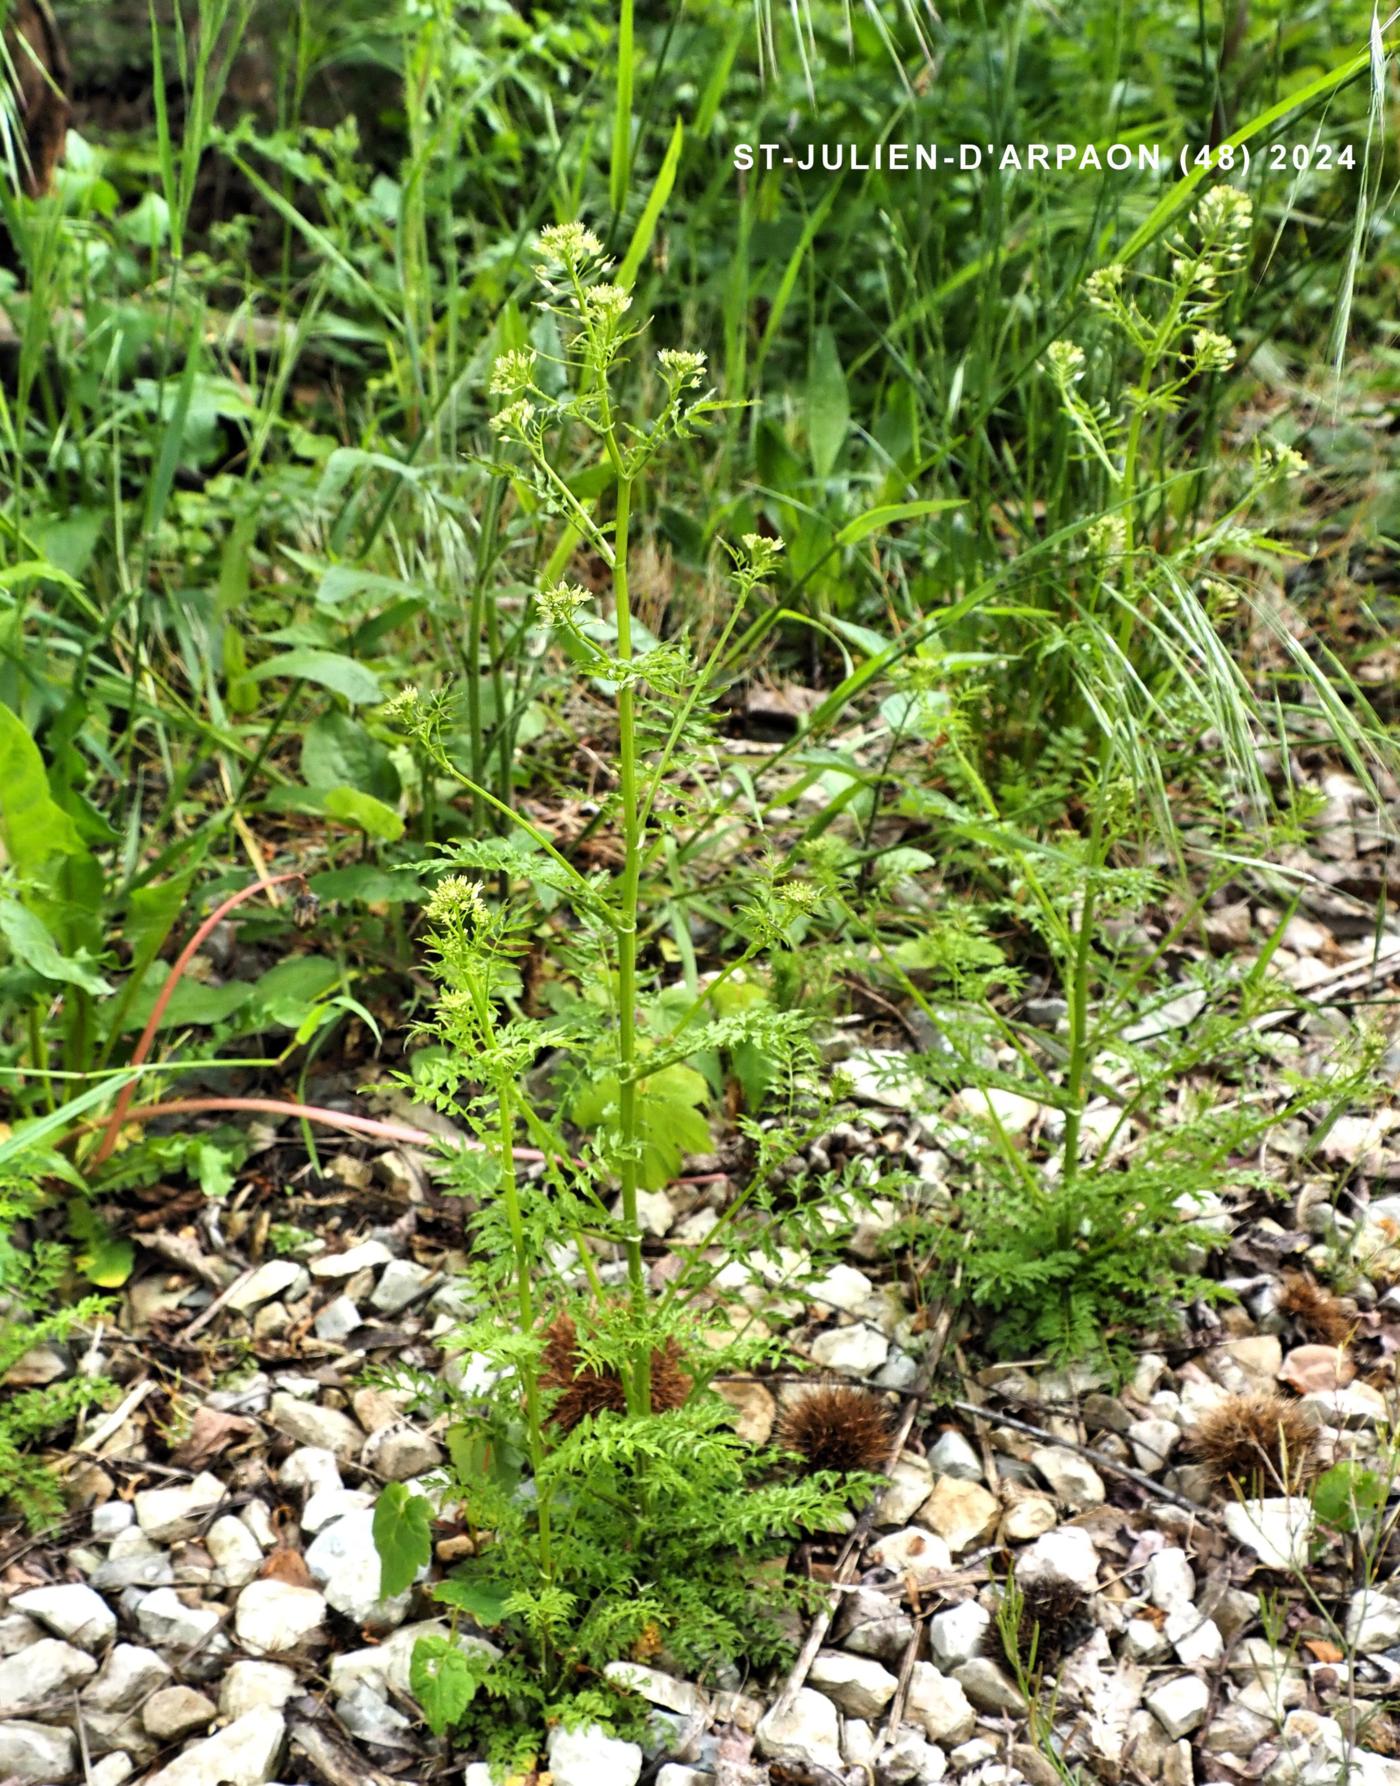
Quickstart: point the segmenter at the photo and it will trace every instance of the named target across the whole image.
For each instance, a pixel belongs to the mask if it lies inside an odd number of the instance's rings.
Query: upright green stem
[[[514,1154],[514,1087],[507,1081],[498,1086],[498,1104],[503,1195],[513,1253],[516,1300],[521,1333],[534,1334],[536,1324],[530,1260],[527,1248]],[[532,1358],[521,1369],[532,1472],[536,1486],[540,1563],[546,1580],[552,1579],[552,1556],[549,1494],[544,1485],[545,1450],[538,1373]]]
[[[638,788],[635,698],[632,683],[624,678],[618,689],[619,777],[624,854],[617,926],[618,950],[618,1053],[621,1195],[629,1290],[635,1312],[642,1315],[646,1304],[646,1281],[638,1213],[637,1086],[633,1076],[636,1057],[636,967],[639,894],[644,828]],[[615,535],[614,593],[618,659],[626,664],[633,656],[627,566],[632,483],[623,476],[618,483]],[[650,1411],[650,1354],[645,1344],[632,1364],[627,1387],[629,1412],[635,1415]]]

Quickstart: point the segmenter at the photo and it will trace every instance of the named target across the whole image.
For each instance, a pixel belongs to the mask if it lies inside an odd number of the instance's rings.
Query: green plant
[[[451,1416],[448,1499],[480,1538],[477,1557],[433,1592],[454,1613],[504,1634],[504,1656],[427,1641],[415,1653],[413,1684],[434,1729],[481,1723],[502,1766],[534,1751],[540,1721],[626,1716],[602,1668],[629,1653],[663,1652],[681,1665],[777,1654],[783,1640],[774,1612],[802,1592],[781,1576],[781,1551],[796,1532],[828,1528],[865,1478],[831,1469],[794,1477],[775,1448],[753,1448],[734,1433],[732,1410],[708,1388],[716,1372],[780,1350],[771,1340],[744,1340],[699,1306],[721,1269],[711,1260],[683,1266],[659,1295],[650,1291],[640,1197],[675,1175],[682,1154],[709,1146],[707,1059],[758,1049],[768,1069],[749,1078],[755,1114],[811,1066],[806,1019],[760,999],[723,1003],[745,971],[756,977],[813,895],[804,882],[780,878],[732,920],[746,935],[717,975],[679,999],[649,985],[638,955],[647,871],[680,829],[685,807],[675,794],[708,745],[707,721],[730,636],[781,547],[754,535],[736,557],[734,605],[707,659],[639,635],[629,588],[633,515],[663,450],[692,436],[720,407],[705,390],[703,355],[662,348],[655,361],[661,399],[650,420],[630,420],[622,387],[628,347],[640,334],[626,289],[607,280],[600,242],[578,224],[543,232],[540,343],[498,357],[490,381],[502,403],[491,429],[517,455],[492,466],[610,568],[613,613],[596,618],[584,588],[561,580],[538,592],[535,619],[572,658],[577,675],[613,701],[616,777],[607,815],[619,839],[616,870],[585,876],[524,813],[507,806],[455,762],[447,747],[449,703],[410,691],[396,705],[425,759],[499,814],[515,835],[451,848],[452,865],[493,877],[511,896],[499,901],[463,872],[440,878],[427,903],[427,940],[441,992],[406,1082],[478,1137],[482,1151],[452,1155],[452,1183],[472,1202],[470,1295],[481,1311],[458,1338],[492,1388],[469,1396],[442,1385],[416,1385]],[[394,1487],[381,1498],[377,1529],[386,1593],[402,1590],[429,1556],[427,1503]],[[762,1221],[766,1167],[779,1143],[753,1126],[757,1157],[752,1183],[723,1215],[722,1256],[775,1249],[783,1224]],[[543,906],[554,913],[550,941],[569,974],[544,1017],[525,1011],[519,965]],[[542,1171],[527,1177],[516,1163],[521,1140],[539,1150]],[[596,1249],[617,1249],[622,1281],[598,1265]],[[576,1156],[563,1126],[570,1117],[587,1135]]]
[[[38,1219],[45,1200],[35,1178],[0,1167],[0,1380],[6,1377],[29,1352],[42,1356],[45,1347],[62,1344],[69,1336],[92,1324],[107,1307],[100,1297],[71,1297],[73,1262],[69,1247],[44,1238],[20,1239]],[[0,1391],[0,1505],[16,1509],[33,1529],[43,1529],[58,1519],[64,1504],[61,1483],[34,1449],[69,1427],[85,1409],[102,1399],[110,1385],[100,1378],[65,1374],[49,1383]]]

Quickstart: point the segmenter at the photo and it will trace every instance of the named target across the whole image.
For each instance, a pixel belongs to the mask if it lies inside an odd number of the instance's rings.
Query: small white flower
[[[484,899],[482,883],[462,876],[447,876],[429,894],[425,909],[429,921],[438,924],[460,924],[473,931],[490,916]]]
[[[490,373],[489,390],[492,395],[517,396],[531,384],[536,356],[532,349],[512,349],[500,355],[494,362]]]
[[[602,255],[603,245],[596,235],[576,221],[544,227],[540,234],[540,249],[546,260],[554,266],[567,269],[576,268],[585,262]]]
[[[596,320],[605,324],[616,324],[631,306],[631,294],[616,284],[602,283],[587,289],[584,294],[584,303],[589,314]]]
[[[706,356],[703,352],[672,349],[668,348],[658,351],[657,359],[666,380],[676,390],[701,383],[705,376]]]
[[[560,581],[551,588],[539,592],[537,598],[537,609],[544,622],[551,627],[567,626],[573,623],[580,609],[589,603],[592,598],[587,590],[580,585]]]
[[[1236,353],[1235,345],[1223,334],[1208,329],[1195,331],[1192,336],[1192,347],[1197,370],[1203,372],[1224,371],[1234,364]]]
[[[1062,389],[1067,389],[1083,375],[1086,363],[1085,353],[1077,344],[1063,339],[1057,339],[1049,344],[1045,356],[1045,366],[1051,378]]]
[[[762,578],[772,570],[784,549],[784,542],[780,536],[768,536],[750,532],[742,536],[741,542],[743,565],[754,578]]]
[[[1227,185],[1218,185],[1206,193],[1195,208],[1193,218],[1198,232],[1204,239],[1236,243],[1248,236],[1252,225],[1252,202],[1246,193]]]
[[[1126,544],[1126,525],[1124,517],[1118,513],[1099,517],[1089,524],[1085,531],[1086,542],[1090,552],[1097,556],[1107,557],[1121,554]]]
[[[1115,309],[1120,296],[1126,270],[1122,264],[1114,263],[1099,269],[1090,274],[1085,282],[1085,295],[1090,305],[1098,309],[1111,311]]]
[[[1310,468],[1307,459],[1294,448],[1272,442],[1264,442],[1261,450],[1265,469],[1275,474],[1289,479],[1305,475]]]
[[[535,414],[534,406],[526,399],[521,398],[500,411],[490,419],[489,426],[496,434],[524,437]]]

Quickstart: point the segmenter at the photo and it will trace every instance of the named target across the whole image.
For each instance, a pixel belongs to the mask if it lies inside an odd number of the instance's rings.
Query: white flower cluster
[[[536,599],[537,610],[542,620],[551,627],[563,627],[573,624],[580,609],[587,605],[592,599],[588,591],[579,584],[572,584],[561,580],[549,588],[540,590]]]
[[[488,388],[492,395],[520,396],[532,383],[536,355],[532,349],[512,349],[498,356],[492,366]]]
[[[1067,339],[1057,339],[1049,344],[1045,356],[1045,366],[1051,378],[1060,389],[1065,390],[1082,376],[1086,365],[1086,357],[1082,348]]]

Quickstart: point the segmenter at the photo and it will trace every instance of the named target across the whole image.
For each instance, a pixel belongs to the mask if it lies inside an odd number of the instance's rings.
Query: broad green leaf
[[[249,982],[235,981],[217,986],[204,984],[185,976],[177,986],[161,1018],[159,1029],[213,1025],[228,1019],[252,997],[253,987]],[[156,964],[128,1008],[122,1027],[123,1033],[142,1028],[150,1016],[168,972],[164,964]]]
[[[340,900],[368,903],[389,903],[413,901],[422,896],[423,888],[421,880],[414,874],[404,870],[390,871],[368,864],[358,864],[314,875],[309,882],[310,890],[323,901]]]
[[[418,1638],[410,1660],[409,1685],[423,1712],[425,1720],[435,1735],[441,1736],[460,1721],[475,1694],[479,1682],[469,1657],[447,1637],[431,1635]]]
[[[322,803],[327,816],[342,821],[371,836],[390,842],[397,841],[404,834],[404,822],[396,811],[374,796],[351,786],[342,785],[327,790]]]
[[[963,506],[961,499],[928,499],[880,506],[868,511],[845,525],[836,535],[836,543],[841,546],[853,545],[874,533],[899,522]]]
[[[301,777],[309,788],[320,791],[348,785],[391,805],[400,795],[400,779],[387,747],[347,713],[334,708],[313,721],[303,735],[300,762]]]
[[[381,697],[380,684],[373,672],[355,660],[338,653],[303,646],[283,653],[264,662],[248,673],[248,681],[258,682],[272,678],[295,678],[323,686],[340,695],[352,705],[377,703]]]
[[[69,1200],[67,1213],[69,1232],[80,1245],[75,1259],[78,1266],[93,1284],[101,1288],[118,1288],[128,1280],[134,1266],[134,1248],[130,1242],[112,1234],[88,1202],[80,1197]]]
[[[820,479],[830,475],[846,439],[850,422],[849,392],[834,333],[829,327],[821,327],[812,340],[807,383],[808,439],[813,470]]]
[[[1320,1521],[1338,1531],[1354,1532],[1381,1510],[1387,1501],[1387,1484],[1376,1472],[1353,1460],[1344,1460],[1335,1464],[1320,1476],[1312,1487],[1313,1510]]]
[[[234,1186],[236,1166],[228,1151],[210,1142],[199,1144],[195,1158],[196,1170],[202,1192],[209,1200],[218,1201],[225,1197]]]
[[[63,954],[40,919],[12,898],[0,898],[0,929],[17,962],[51,982],[75,985],[97,996],[103,996],[113,991],[110,983],[83,961]]]
[[[433,1599],[468,1614],[479,1626],[490,1628],[500,1623],[505,1615],[505,1609],[511,1590],[483,1581],[454,1578],[438,1583],[433,1590]]]
[[[0,846],[5,860],[23,876],[35,875],[56,855],[81,855],[85,853],[74,822],[53,800],[41,755],[18,716],[8,707],[0,703]]]
[[[708,1152],[713,1142],[708,1122],[697,1106],[704,1102],[710,1093],[702,1073],[678,1062],[638,1082],[636,1103],[638,1136],[642,1145],[639,1176],[645,1189],[660,1190],[678,1174],[685,1154]],[[582,1128],[616,1127],[619,1081],[610,1073],[584,1087],[576,1096],[570,1113]]]
[[[267,1022],[295,1030],[304,1020],[310,1007],[318,1003],[340,982],[340,969],[334,960],[318,954],[304,954],[278,963],[252,984],[243,1020],[250,1029]]]
[[[402,1482],[392,1482],[385,1487],[377,1500],[372,1525],[373,1540],[380,1559],[380,1593],[382,1598],[391,1598],[405,1591],[430,1562],[432,1553],[431,1532],[432,1506],[425,1497],[415,1494]]]

